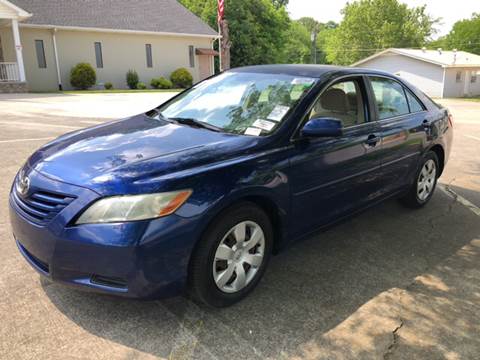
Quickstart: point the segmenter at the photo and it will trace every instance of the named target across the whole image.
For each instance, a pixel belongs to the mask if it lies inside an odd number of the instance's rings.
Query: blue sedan
[[[238,68],[205,80],[146,113],[67,134],[43,146],[31,156],[16,176],[10,195],[10,216],[15,240],[21,253],[34,269],[49,279],[82,289],[136,298],[149,298],[187,294],[196,300],[217,307],[228,306],[242,299],[256,287],[266,269],[270,256],[305,236],[340,221],[385,199],[396,197],[411,208],[420,208],[430,200],[449,156],[453,134],[451,113],[400,78],[378,71],[326,66],[272,65]]]

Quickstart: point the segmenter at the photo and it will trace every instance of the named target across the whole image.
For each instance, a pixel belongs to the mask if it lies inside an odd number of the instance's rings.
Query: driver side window
[[[359,81],[350,79],[349,80],[338,82],[327,89],[317,100],[309,116],[309,119],[323,117],[335,118],[342,122],[343,127],[348,127],[358,125],[366,122],[364,102]]]

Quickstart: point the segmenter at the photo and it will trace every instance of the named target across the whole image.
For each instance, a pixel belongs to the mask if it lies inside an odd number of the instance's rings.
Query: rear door
[[[394,192],[408,185],[411,181],[413,173],[417,168],[418,163],[428,129],[427,111],[418,98],[399,82],[392,78],[381,76],[369,76],[370,90],[375,103],[376,116],[382,139],[382,148],[380,152],[382,163],[382,176],[383,182],[381,189],[382,195]]]
[[[376,198],[380,179],[380,160],[378,156],[381,140],[377,123],[371,121],[367,92],[364,79],[361,75],[340,79],[322,92],[303,121],[313,118],[326,117],[336,118],[342,121],[344,135],[337,137],[315,138],[297,138],[290,162],[289,176],[292,194],[292,232],[296,235],[303,234],[338,219],[343,215],[362,207]]]

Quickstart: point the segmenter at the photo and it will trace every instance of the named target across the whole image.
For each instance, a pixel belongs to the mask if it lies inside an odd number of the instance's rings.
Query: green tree
[[[311,49],[312,45],[311,42],[310,33],[306,27],[299,21],[292,21],[286,35],[286,42],[283,48],[283,56],[282,63],[306,63],[310,62],[311,54]]]
[[[313,18],[311,17],[303,17],[298,20],[299,24],[300,23],[305,27],[310,34],[313,33],[318,33],[324,25]]]
[[[327,44],[329,40],[335,32],[335,29],[339,26],[335,22],[331,21],[323,25],[317,35],[316,47],[317,49],[317,63],[322,64],[328,64],[331,62],[327,58]]]
[[[474,13],[470,19],[461,20],[455,23],[450,33],[446,36],[444,40],[445,48],[451,49],[455,48],[459,50],[480,54],[480,13]]]
[[[290,20],[284,6],[276,8],[271,0],[225,0],[225,16],[229,23],[231,47],[231,63],[232,67],[256,64],[264,64],[280,62],[284,59],[284,46],[287,34],[290,28]],[[213,28],[217,29],[217,0],[180,0],[181,3],[205,21]]]
[[[309,46],[311,55],[310,58],[306,58],[305,62],[311,62],[313,56],[312,52],[311,35],[314,33],[316,37],[316,49],[317,55],[316,59],[318,64],[327,64],[326,49],[327,39],[333,34],[333,30],[339,25],[332,21],[325,23],[319,22],[313,18],[309,17],[302,17],[297,21],[304,26],[308,33],[310,42]]]
[[[272,2],[276,9],[278,9],[282,7],[286,7],[288,5],[289,1],[290,0],[272,0]]]
[[[427,15],[425,6],[411,8],[397,0],[359,0],[346,5],[342,11],[344,18],[338,27],[327,40],[326,48],[328,61],[338,64],[350,64],[371,55],[379,50],[392,47],[420,47],[426,44],[430,37],[434,32],[434,24],[439,21]]]

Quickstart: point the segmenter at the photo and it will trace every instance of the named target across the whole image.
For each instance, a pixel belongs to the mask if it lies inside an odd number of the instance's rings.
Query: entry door
[[[2,40],[0,35],[0,63],[3,62],[4,62],[4,57],[3,53]]]
[[[289,175],[292,197],[292,227],[293,235],[300,235],[306,233],[364,206],[377,198],[381,162],[378,156],[381,145],[380,133],[376,122],[371,122],[367,105],[366,88],[362,77],[339,81],[320,95],[308,118],[328,117],[340,119],[344,127],[344,134],[338,137],[307,139],[299,140],[292,156]]]
[[[211,61],[212,63],[212,57],[208,55],[198,55],[199,61],[199,76],[200,80],[202,80],[212,75],[212,66]]]

